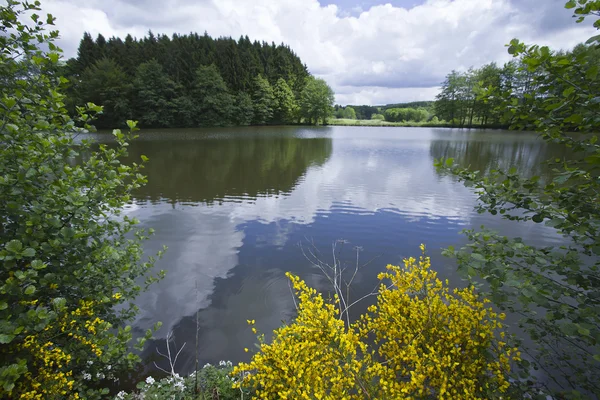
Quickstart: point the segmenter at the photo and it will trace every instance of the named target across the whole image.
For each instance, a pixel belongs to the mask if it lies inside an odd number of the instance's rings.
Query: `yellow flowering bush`
[[[473,288],[450,290],[438,279],[422,246],[423,255],[418,259],[406,258],[402,267],[389,265],[386,272],[379,275],[381,282],[376,301],[360,319],[348,327],[339,318],[338,299],[328,302],[318,293],[295,276],[288,274],[299,300],[297,317],[294,322],[276,330],[271,343],[264,343],[264,336],[259,336],[260,348],[249,363],[240,363],[231,374],[244,377],[235,385],[253,389],[259,399],[360,399],[364,398],[381,399],[413,398],[424,399],[468,399],[502,397],[509,387],[507,376],[510,370],[510,361],[519,357],[519,353],[503,342],[502,321],[504,316],[493,311],[487,304],[488,300],[479,300]]]
[[[22,358],[26,360],[27,371],[14,390],[9,393],[13,396],[23,399],[81,398],[75,389],[76,383],[73,370],[75,359],[83,355],[87,361],[101,357],[105,333],[111,328],[110,324],[94,316],[98,302],[90,301],[80,301],[78,307],[72,311],[62,308],[56,315],[55,321],[38,332],[34,331],[28,332],[23,341],[15,346]],[[38,305],[36,301],[26,302],[31,306]]]
[[[255,387],[256,398],[280,398],[301,399],[324,398],[324,393],[331,393],[337,400],[349,394],[355,389],[356,377],[360,372],[362,365],[358,352],[365,349],[356,331],[346,329],[343,321],[338,319],[336,305],[326,303],[320,294],[293,275],[288,274],[299,297],[298,316],[293,324],[282,327],[275,332],[275,337],[272,343],[264,343],[263,336],[258,337],[261,343],[260,352],[254,355],[251,364],[240,364],[234,368],[232,375],[238,375],[244,371],[255,371],[245,376],[243,384]]]
[[[52,311],[44,311],[49,313],[51,322],[42,327],[22,331],[18,339],[13,341],[10,346],[0,347],[0,357],[8,354],[19,360],[20,377],[12,387],[0,386],[0,397],[5,398],[36,399],[55,399],[102,398],[108,393],[107,389],[90,389],[88,385],[107,385],[107,379],[130,364],[129,357],[122,357],[122,347],[126,346],[125,338],[129,336],[128,329],[120,329],[115,333],[112,329],[112,324],[98,317],[98,309],[119,300],[120,294],[116,293],[111,300],[95,301],[80,300],[74,308],[69,309],[64,302],[54,302]],[[38,312],[45,310],[38,300],[19,302],[22,306]]]

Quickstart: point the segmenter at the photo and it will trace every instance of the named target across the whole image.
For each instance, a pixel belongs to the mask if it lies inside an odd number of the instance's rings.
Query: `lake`
[[[562,243],[563,239],[541,224],[517,224],[473,211],[477,195],[452,178],[438,174],[433,166],[434,158],[454,157],[457,162],[485,172],[498,166],[515,167],[522,175],[549,175],[542,161],[558,154],[558,149],[548,146],[531,133],[423,128],[338,127],[253,127],[239,128],[166,130],[145,130],[130,146],[130,158],[137,160],[143,154],[151,159],[145,170],[149,183],[137,192],[126,212],[141,219],[143,227],[153,227],[157,232],[146,244],[147,254],[153,254],[165,244],[169,249],[156,268],[166,270],[166,278],[138,298],[140,313],[133,327],[141,333],[158,321],[164,322],[155,342],[149,345],[143,356],[154,356],[158,345],[164,350],[164,338],[172,329],[178,348],[186,343],[177,365],[179,373],[190,373],[195,363],[196,312],[198,317],[200,363],[249,360],[244,347],[253,348],[256,341],[245,320],[253,318],[259,331],[268,333],[293,317],[295,308],[285,273],[289,270],[323,292],[330,291],[327,281],[305,256],[309,250],[318,251],[323,261],[332,261],[332,246],[336,242],[336,257],[353,267],[358,252],[362,267],[353,284],[353,299],[371,291],[377,284],[376,273],[408,256],[419,254],[419,243],[426,243],[434,269],[454,286],[464,285],[452,261],[439,255],[444,246],[465,244],[460,230],[482,225],[541,244]]]

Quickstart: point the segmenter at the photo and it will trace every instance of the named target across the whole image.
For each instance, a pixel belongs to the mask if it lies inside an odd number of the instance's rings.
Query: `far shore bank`
[[[446,123],[416,122],[391,122],[380,120],[364,120],[342,119],[332,119],[327,121],[327,125],[332,126],[348,126],[371,127],[424,127],[447,128],[456,128],[479,129],[508,129],[508,126],[504,125],[469,125],[459,126]]]

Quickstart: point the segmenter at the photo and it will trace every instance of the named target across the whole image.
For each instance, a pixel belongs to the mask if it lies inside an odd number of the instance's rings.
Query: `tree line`
[[[400,122],[413,121],[418,122],[427,121],[434,117],[433,109],[434,101],[417,101],[419,102],[399,103],[389,104],[381,106],[359,105],[353,105],[343,106],[335,104],[334,109],[334,115],[336,118],[364,120],[377,119],[385,120],[391,122]]]
[[[527,65],[523,58],[517,58],[500,67],[495,63],[490,63],[478,68],[471,68],[465,72],[453,71],[447,75],[435,103],[435,114],[441,120],[448,121],[451,125],[459,127],[476,126],[490,126],[507,127],[514,123],[516,116],[506,114],[506,108],[501,107],[503,97],[510,94],[512,104],[524,106],[533,104],[540,101],[550,93],[544,93],[540,98],[538,82],[549,72],[541,69],[536,69],[537,65]],[[559,51],[552,54],[556,57],[576,58],[585,53],[588,58],[588,62],[595,66],[594,73],[600,64],[600,51],[582,44],[567,52]],[[564,90],[560,84],[548,90]],[[560,93],[551,93],[555,96]]]
[[[324,80],[313,77],[297,55],[287,45],[254,41],[243,35],[238,41],[231,38],[214,39],[206,34],[172,35],[155,35],[150,31],[147,36],[137,40],[128,34],[124,40],[114,37],[107,39],[100,34],[95,40],[86,32],[81,40],[76,58],[69,59],[58,71],[71,82],[67,90],[67,107],[74,116],[76,105],[92,102],[103,106],[104,110],[95,123],[99,128],[122,126],[127,119],[138,120],[142,127],[183,127],[264,124],[323,123],[330,114],[334,98],[333,92]]]

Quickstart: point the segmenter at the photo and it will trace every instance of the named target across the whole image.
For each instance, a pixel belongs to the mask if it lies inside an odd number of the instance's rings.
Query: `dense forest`
[[[250,40],[246,35],[237,41],[231,38],[217,38],[195,34],[166,36],[150,33],[139,40],[129,35],[124,40],[114,37],[107,39],[100,34],[95,40],[86,32],[80,42],[77,57],[69,60],[62,66],[60,71],[70,82],[67,105],[73,115],[77,105],[89,102],[104,106],[103,113],[95,123],[100,128],[120,126],[128,119],[138,120],[142,127],[180,127],[264,124],[317,123],[326,121],[333,103],[333,92],[323,80],[312,77],[300,59],[288,46]]]

